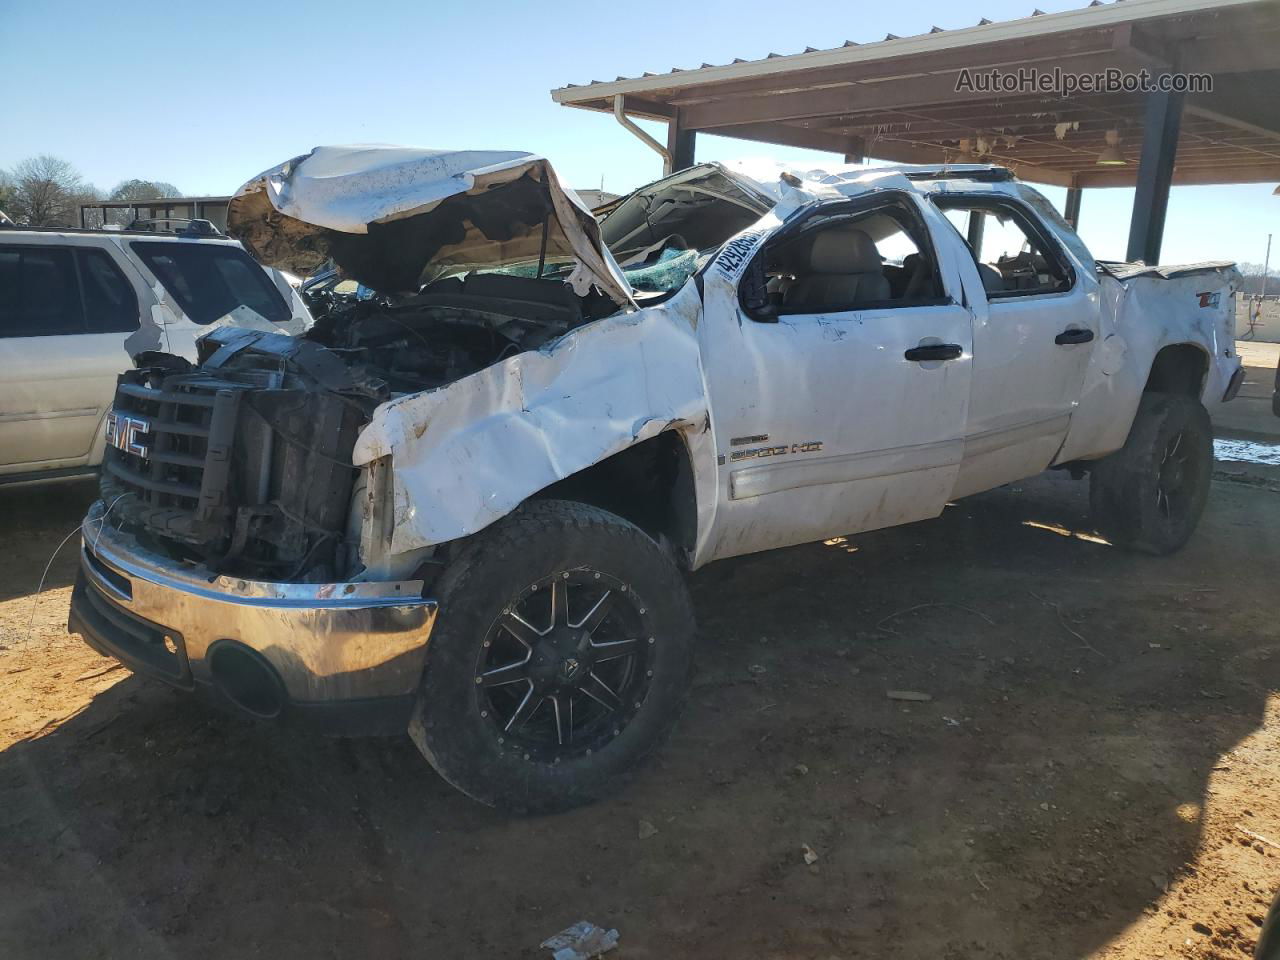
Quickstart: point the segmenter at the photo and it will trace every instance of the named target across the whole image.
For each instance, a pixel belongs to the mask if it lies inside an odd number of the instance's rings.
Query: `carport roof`
[[[1136,180],[1144,114],[1143,93],[986,92],[956,87],[962,70],[1015,72],[1022,68],[1092,74],[1109,68],[1212,74],[1213,92],[1187,94],[1172,181],[1176,184],[1280,181],[1280,8],[1280,0],[1129,0],[1105,4],[1095,1],[1091,6],[1049,15],[1038,11],[1021,19],[900,37],[747,61],[559,88],[551,93],[556,103],[610,113],[620,95],[627,114],[672,122],[680,129],[909,163],[955,160],[965,139],[974,158],[1009,166],[1023,179],[1072,187],[1133,185]],[[1124,166],[1097,164],[1112,129],[1118,134]]]

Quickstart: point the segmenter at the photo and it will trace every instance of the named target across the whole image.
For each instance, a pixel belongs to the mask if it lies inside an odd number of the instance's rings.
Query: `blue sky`
[[[117,1],[0,0],[0,88],[6,91],[0,168],[45,151],[67,159],[100,188],[134,177],[170,181],[187,193],[225,194],[260,171],[322,143],[389,142],[445,148],[523,149],[547,155],[569,185],[623,191],[660,175],[659,158],[604,115],[558,107],[549,98],[552,87],[766,55],[922,32],[1028,15],[1034,3],[1049,12],[1085,5],[1047,0],[904,0],[889,4],[834,2],[791,6],[771,0],[712,3],[610,4],[565,0],[555,3],[318,0],[283,5],[221,0],[217,3]],[[1174,188],[1161,260],[1175,262],[1222,258],[1261,262],[1268,231],[1280,232],[1280,197],[1271,196],[1275,184]],[[1100,258],[1124,255],[1132,190],[1085,191],[1081,234]],[[831,155],[701,135],[698,160],[769,156],[809,165],[831,162]],[[1061,206],[1063,190],[1043,188]]]

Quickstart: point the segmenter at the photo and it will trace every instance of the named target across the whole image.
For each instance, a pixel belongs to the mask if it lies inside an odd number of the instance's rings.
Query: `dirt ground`
[[[963,501],[932,522],[712,565],[692,578],[701,636],[700,670],[689,708],[671,741],[618,797],[566,815],[515,821],[475,804],[440,781],[405,740],[330,740],[221,715],[103,661],[63,630],[75,559],[74,537],[52,565],[43,594],[33,596],[46,560],[94,495],[89,485],[0,491],[0,958],[544,957],[539,941],[583,918],[621,931],[617,960],[660,958],[1241,958],[1249,955],[1270,895],[1280,881],[1280,644],[1269,577],[1280,562],[1280,481],[1223,464],[1204,523],[1189,548],[1169,559],[1136,558],[1088,537],[1086,485],[1055,474]],[[888,690],[929,694],[927,703],[889,699]]]

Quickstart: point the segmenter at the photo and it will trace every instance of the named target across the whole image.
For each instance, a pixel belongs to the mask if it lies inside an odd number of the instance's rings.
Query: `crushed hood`
[[[240,188],[230,202],[227,227],[262,263],[306,276],[331,258],[346,275],[382,292],[416,292],[422,284],[453,272],[538,261],[545,237],[547,262],[577,262],[569,281],[582,294],[593,284],[622,307],[634,306],[629,286],[601,238],[597,221],[572,191],[564,190],[547,159],[528,153],[504,151],[444,151],[382,145],[322,146],[259,174]]]

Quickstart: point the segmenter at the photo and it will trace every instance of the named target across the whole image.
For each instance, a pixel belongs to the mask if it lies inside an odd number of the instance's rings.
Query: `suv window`
[[[824,313],[937,304],[946,301],[925,228],[914,213],[898,201],[888,201],[868,210],[820,210],[770,243],[752,265],[744,279],[743,304],[751,315],[766,320],[779,315]]]
[[[1056,247],[1015,204],[986,198],[939,196],[933,200],[965,240],[973,256],[989,300],[1061,292],[1070,289],[1073,281],[1072,272]]]
[[[78,259],[84,300],[85,325],[88,333],[134,332],[139,326],[139,306],[133,288],[109,254],[98,248],[76,248],[76,255]]]
[[[243,305],[273,323],[287,322],[291,317],[291,310],[262,267],[243,250],[232,246],[196,243],[135,241],[131,245],[133,251],[148,267],[191,320],[198,324],[210,324]]]
[[[75,267],[70,249],[50,246],[5,246],[0,246],[0,337],[9,338],[64,335],[84,333],[84,325]]]

